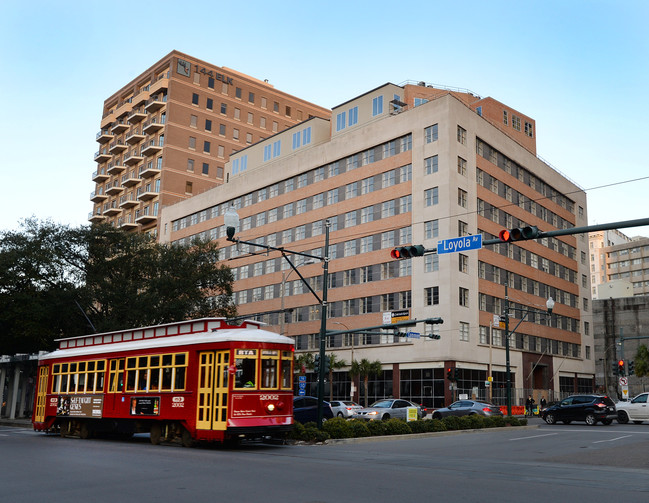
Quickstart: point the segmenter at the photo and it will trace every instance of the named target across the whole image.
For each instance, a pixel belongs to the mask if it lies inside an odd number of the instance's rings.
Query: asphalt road
[[[201,502],[329,502],[460,501],[464,502],[555,501],[604,501],[645,502],[649,499],[649,425],[617,425],[588,427],[582,424],[548,426],[535,419],[540,428],[528,429],[514,428],[401,439],[327,445],[278,446],[259,444],[246,445],[234,450],[210,447],[188,449],[177,446],[152,446],[145,434],[126,441],[101,439],[83,440],[50,436],[19,428],[0,427],[0,501],[15,502],[150,502],[184,501]]]

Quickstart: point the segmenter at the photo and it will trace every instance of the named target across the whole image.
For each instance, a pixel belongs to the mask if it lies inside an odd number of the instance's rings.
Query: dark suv
[[[615,418],[617,418],[615,404],[609,397],[601,395],[575,395],[566,398],[559,402],[541,411],[541,417],[549,424],[554,424],[558,421],[562,421],[565,424],[569,424],[573,421],[584,421],[589,425],[594,425],[599,421],[606,425],[610,425]]]

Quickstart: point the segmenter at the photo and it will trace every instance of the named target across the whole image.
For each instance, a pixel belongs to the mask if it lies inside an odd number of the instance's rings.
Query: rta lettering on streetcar
[[[33,418],[34,430],[86,438],[100,432],[150,433],[151,442],[178,441],[187,447],[200,440],[221,442],[243,438],[284,438],[293,427],[293,339],[263,329],[261,323],[249,320],[235,326],[220,318],[201,319],[70,338],[60,339],[58,350],[40,356]]]

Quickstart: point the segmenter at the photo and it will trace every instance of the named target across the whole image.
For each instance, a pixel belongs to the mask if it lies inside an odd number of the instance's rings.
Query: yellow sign
[[[493,382],[493,378],[492,376],[488,376],[487,380],[489,381],[487,382]]]
[[[418,420],[417,409],[416,407],[408,407],[407,412],[407,421],[414,421]]]

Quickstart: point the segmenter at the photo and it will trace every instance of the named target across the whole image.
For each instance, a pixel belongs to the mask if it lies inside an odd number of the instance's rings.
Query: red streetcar
[[[88,438],[98,432],[116,432],[126,434],[149,432],[153,443],[180,438],[186,447],[198,440],[225,442],[242,438],[283,437],[291,430],[293,423],[293,339],[265,330],[255,321],[246,321],[237,326],[229,325],[225,319],[207,318],[135,329],[60,339],[58,349],[40,358],[33,420],[34,430]]]

